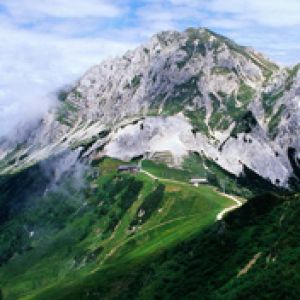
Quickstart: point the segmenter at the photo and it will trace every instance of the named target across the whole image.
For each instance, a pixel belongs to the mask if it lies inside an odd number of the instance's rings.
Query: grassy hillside
[[[225,222],[220,222],[206,228],[178,243],[161,251],[154,252],[150,255],[137,256],[137,251],[131,259],[118,260],[115,264],[112,259],[109,264],[88,275],[84,280],[69,282],[69,285],[63,284],[47,290],[38,295],[33,299],[231,299],[276,299],[299,299],[300,292],[299,277],[300,266],[299,261],[300,249],[298,239],[300,231],[298,219],[300,211],[300,195],[283,196],[279,197],[271,193],[266,195],[254,198],[248,202],[240,209],[227,216]]]
[[[191,178],[206,178],[210,186],[215,186],[220,191],[240,196],[244,198],[250,198],[263,193],[270,191],[280,194],[286,192],[281,189],[276,187],[269,181],[261,177],[246,167],[244,169],[243,175],[238,178],[222,168],[216,163],[208,158],[197,153],[191,153],[184,160],[180,169],[171,168],[160,162],[156,161],[145,160],[142,162],[143,168],[158,177],[182,181],[188,183]]]
[[[116,172],[116,168],[122,162],[105,158],[86,175],[86,186],[80,189],[72,187],[72,180],[68,181],[43,195],[29,199],[24,207],[16,212],[13,218],[3,224],[0,232],[0,254],[5,250],[3,245],[10,245],[12,255],[2,262],[0,269],[0,287],[5,299],[79,299],[83,297],[100,299],[88,290],[97,290],[99,285],[107,286],[107,278],[116,278],[115,283],[111,282],[112,294],[108,294],[107,298],[113,298],[117,286],[127,285],[127,279],[118,281],[119,273],[122,278],[125,270],[133,270],[145,266],[155,258],[176,247],[181,243],[195,237],[215,222],[216,215],[223,209],[234,204],[230,199],[222,196],[209,186],[193,187],[189,184],[155,180],[143,173],[135,175]],[[22,237],[17,246],[9,232],[13,233],[18,227]],[[23,239],[26,239],[26,248],[23,248]]]

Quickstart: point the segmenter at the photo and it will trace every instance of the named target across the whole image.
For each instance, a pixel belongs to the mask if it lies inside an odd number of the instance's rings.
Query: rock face
[[[2,142],[0,154],[2,158],[1,172],[12,172],[67,149],[80,149],[80,155],[89,159],[106,155],[128,160],[136,156],[145,155],[152,156],[160,152],[168,152],[173,157],[169,163],[179,166],[190,151],[197,152],[218,163],[221,167],[238,176],[242,173],[244,165],[275,184],[287,187],[291,179],[299,177],[300,141],[298,135],[300,127],[300,77],[299,66],[289,69],[280,67],[252,49],[240,46],[228,39],[206,29],[188,29],[183,32],[168,31],[155,35],[148,43],[128,52],[122,57],[106,61],[89,69],[70,91],[64,91],[60,93],[61,104],[58,109],[51,111],[31,133],[16,148],[7,141]]]

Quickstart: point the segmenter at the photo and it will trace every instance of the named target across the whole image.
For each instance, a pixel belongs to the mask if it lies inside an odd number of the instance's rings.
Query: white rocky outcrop
[[[141,155],[150,155],[166,151],[172,155],[174,164],[180,165],[185,156],[191,151],[195,151],[210,158],[232,174],[239,175],[245,166],[276,184],[287,186],[289,178],[294,174],[287,152],[290,147],[294,148],[298,156],[300,148],[300,76],[297,68],[291,69],[281,68],[253,49],[242,47],[229,40],[206,29],[189,29],[181,33],[173,31],[163,32],[154,36],[149,42],[118,58],[105,61],[87,71],[69,93],[59,109],[50,111],[37,126],[21,142],[19,147],[15,147],[16,143],[2,141],[0,145],[1,173],[13,172],[68,149],[77,149],[82,157],[89,158],[107,155],[125,160]],[[242,117],[250,110],[258,124],[244,125]]]
[[[274,150],[270,146],[267,140],[260,138],[255,134],[241,134],[236,138],[230,138],[220,152],[216,147],[211,145],[210,141],[201,133],[193,135],[191,126],[186,119],[180,115],[168,117],[149,117],[134,124],[119,129],[105,148],[104,153],[105,155],[123,160],[128,160],[146,153],[151,154],[158,152],[168,152],[172,154],[174,158],[174,163],[179,168],[183,159],[191,151],[204,155],[217,163],[225,169],[236,175],[240,175],[243,171],[243,166],[245,165],[265,178],[269,179],[274,183],[280,184],[286,186],[291,172],[289,165],[287,160],[282,161],[282,157],[277,157]]]

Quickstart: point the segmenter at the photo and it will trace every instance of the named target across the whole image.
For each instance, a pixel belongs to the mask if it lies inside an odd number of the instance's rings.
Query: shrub
[[[162,184],[158,184],[154,191],[149,194],[145,199],[141,206],[138,208],[137,213],[135,217],[132,221],[130,225],[130,227],[140,224],[145,223],[151,216],[159,207],[162,201],[164,194],[165,186]],[[145,213],[143,215],[139,217],[138,214],[141,210]]]

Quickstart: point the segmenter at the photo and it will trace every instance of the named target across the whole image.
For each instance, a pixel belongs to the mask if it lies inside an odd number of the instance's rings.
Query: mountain
[[[105,61],[99,65],[93,67],[69,90],[58,93],[61,103],[58,110],[50,112],[35,130],[19,142],[20,148],[14,149],[6,142],[2,142],[2,162],[6,167],[3,172],[10,172],[17,167],[27,166],[67,149],[83,148],[83,155],[89,157],[98,157],[105,155],[125,160],[141,155],[153,155],[158,152],[170,152],[172,165],[179,166],[190,150],[205,156],[219,165],[224,169],[235,175],[241,174],[246,167],[275,184],[285,187],[299,175],[298,164],[299,141],[297,137],[299,113],[298,105],[299,87],[298,65],[292,68],[282,68],[250,48],[242,47],[230,40],[206,29],[189,29],[182,33],[168,31],[155,35],[147,44],[143,45],[119,58]]]
[[[58,106],[50,111],[33,127],[19,128],[17,134],[0,140],[0,299],[28,299],[248,299],[251,293],[261,299],[297,299],[298,289],[289,292],[289,285],[297,282],[297,247],[292,236],[297,236],[296,214],[298,210],[299,166],[299,126],[300,64],[290,68],[279,66],[251,48],[240,46],[231,40],[204,28],[196,29],[190,28],[183,32],[167,31],[153,36],[149,42],[117,58],[105,61],[89,70],[71,87],[58,91]],[[205,180],[209,185],[193,186],[189,183],[192,178]],[[269,281],[265,297],[262,293],[264,281]],[[129,166],[134,166],[131,172],[119,172]]]

